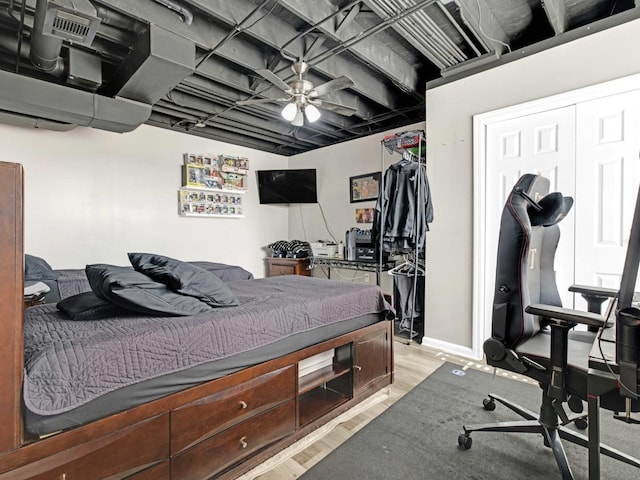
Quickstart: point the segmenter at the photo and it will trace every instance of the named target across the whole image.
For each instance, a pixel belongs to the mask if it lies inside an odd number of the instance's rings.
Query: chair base
[[[543,398],[542,414],[538,415],[531,411],[497,395],[489,394],[489,401],[484,401],[485,409],[494,410],[489,406],[492,400],[500,403],[519,415],[526,420],[463,426],[464,432],[459,435],[458,440],[459,445],[465,449],[469,449],[472,443],[471,438],[471,432],[498,432],[521,433],[537,433],[542,435],[544,439],[544,444],[552,449],[555,459],[563,480],[575,480],[569,464],[561,440],[565,440],[583,447],[588,448],[588,437],[558,424],[555,413],[555,422],[549,420],[548,411],[544,411],[546,403]],[[600,453],[640,469],[640,460],[630,456],[616,449],[600,444]],[[540,417],[546,417],[546,421]]]

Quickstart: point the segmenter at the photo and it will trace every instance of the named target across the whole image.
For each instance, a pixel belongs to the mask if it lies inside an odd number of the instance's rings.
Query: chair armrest
[[[599,287],[580,285],[572,285],[567,289],[571,292],[579,293],[585,295],[601,297],[609,298],[613,298],[618,294],[618,290],[609,288]]]
[[[533,304],[526,307],[525,311],[530,314],[537,315],[547,318],[562,321],[560,322],[577,324],[578,323],[599,328],[605,326],[606,320],[602,315],[595,313],[576,310],[555,306],[539,304]]]

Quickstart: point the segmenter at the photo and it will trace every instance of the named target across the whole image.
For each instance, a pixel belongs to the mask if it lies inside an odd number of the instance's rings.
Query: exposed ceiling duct
[[[111,98],[3,71],[0,71],[0,111],[24,115],[31,119],[40,119],[40,126],[46,128],[48,121],[93,127],[120,133],[131,131],[146,121],[151,113],[151,105],[120,98]]]
[[[106,90],[100,94],[93,93],[102,85],[101,64],[98,58],[74,46],[91,47],[101,22],[93,5],[87,0],[36,0],[30,41],[24,41],[31,63],[43,72],[56,78],[66,75],[65,86],[0,70],[0,83],[4,86],[0,92],[0,119],[12,124],[63,131],[78,125],[94,127],[116,132],[128,132],[147,121],[151,113],[151,105],[164,96],[194,70],[195,48],[193,43],[184,38],[155,25],[142,30],[139,40],[123,60]],[[121,14],[108,15],[112,23],[117,22],[123,24]],[[70,42],[63,54],[63,41]]]
[[[86,46],[91,44],[95,35],[100,20],[95,16],[95,10],[88,0],[37,0],[36,5],[29,57],[34,65],[47,73],[58,76],[64,71],[64,63],[60,55],[62,48],[63,40],[68,40],[80,45]]]

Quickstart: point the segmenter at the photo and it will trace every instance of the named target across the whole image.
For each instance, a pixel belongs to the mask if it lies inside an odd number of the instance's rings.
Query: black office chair
[[[457,441],[463,449],[470,449],[472,442],[471,433],[476,431],[537,433],[543,436],[545,445],[551,447],[564,480],[574,479],[560,439],[588,447],[588,437],[565,427],[573,422],[581,430],[587,427],[582,401],[587,399],[587,375],[589,354],[597,334],[592,331],[573,331],[577,323],[597,329],[604,326],[605,320],[601,314],[564,309],[556,286],[553,266],[556,249],[560,235],[557,223],[566,216],[574,201],[557,193],[548,194],[549,180],[538,175],[526,174],[519,179],[506,201],[501,220],[496,273],[496,281],[492,320],[492,336],[483,344],[488,365],[522,374],[538,381],[542,390],[542,400],[539,415],[492,393],[483,401],[485,409],[494,410],[497,401],[526,419],[522,421],[466,426]],[[614,387],[600,397],[600,407],[619,412],[624,409],[624,401]],[[601,445],[601,453],[638,467],[640,461],[605,445]],[[579,291],[584,295],[606,298],[612,290],[581,287]],[[575,415],[570,419],[563,406],[566,402]],[[640,407],[636,400],[633,408]]]

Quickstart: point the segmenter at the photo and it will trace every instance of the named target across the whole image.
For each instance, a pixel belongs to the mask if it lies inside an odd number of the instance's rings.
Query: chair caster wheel
[[[578,397],[573,395],[570,395],[568,401],[568,405],[571,411],[575,413],[580,414],[584,411],[583,401]]]
[[[472,438],[463,433],[461,433],[458,438],[458,442],[459,446],[464,448],[466,450],[470,449],[472,445]]]
[[[492,398],[485,398],[483,401],[483,405],[485,410],[490,411],[494,411],[496,407],[495,400]]]
[[[588,421],[582,418],[578,418],[580,419],[575,420],[574,424],[579,430],[583,430],[587,429],[588,425]]]

